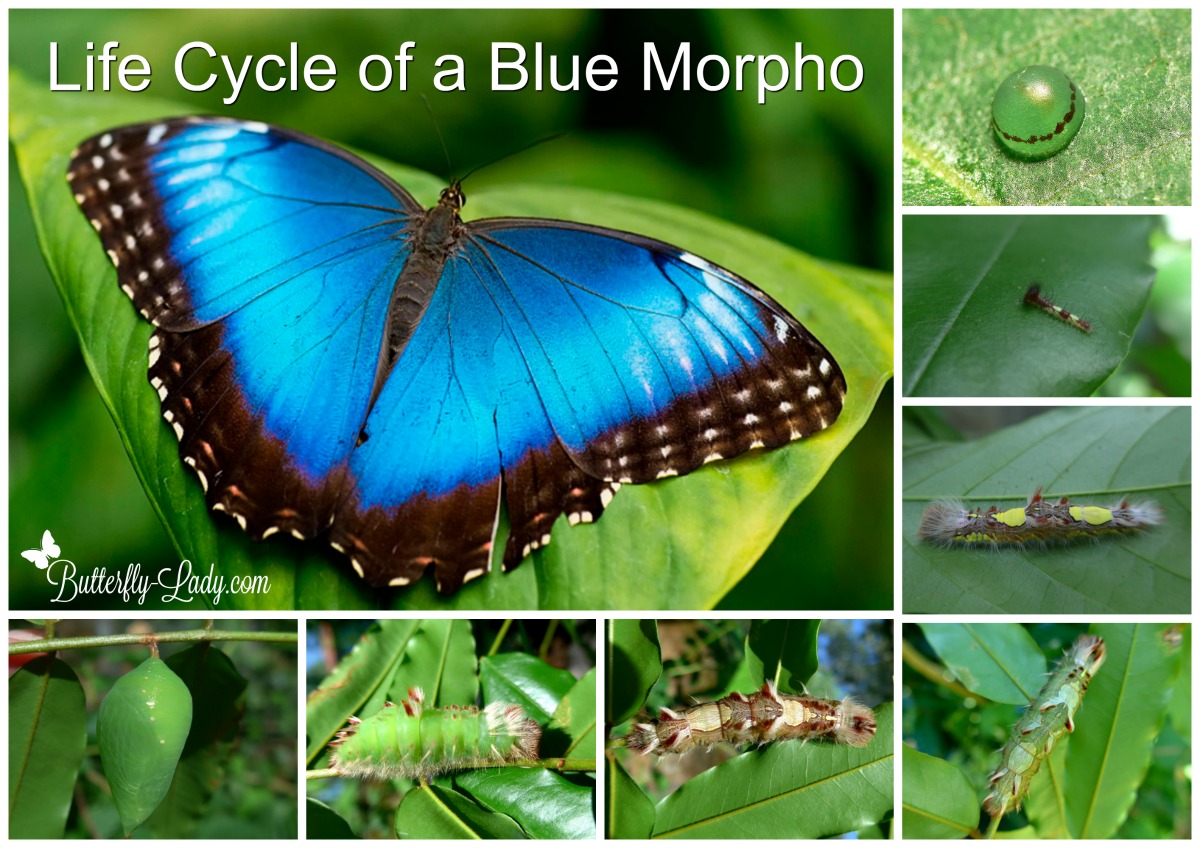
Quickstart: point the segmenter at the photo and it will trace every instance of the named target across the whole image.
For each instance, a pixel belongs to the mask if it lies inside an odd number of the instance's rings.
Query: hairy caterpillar
[[[409,698],[398,705],[389,702],[376,714],[366,719],[351,717],[347,728],[339,732],[330,746],[335,748],[330,764],[343,776],[377,780],[400,777],[416,779],[429,777],[455,770],[503,765],[514,760],[537,759],[542,729],[517,705],[496,702],[481,709],[471,706],[425,707],[422,689],[416,688],[408,690]]]
[[[1016,545],[1065,541],[1114,533],[1136,532],[1163,523],[1161,508],[1153,501],[1131,503],[1127,498],[1115,505],[1104,507],[1072,504],[1065,497],[1056,503],[1044,500],[1040,486],[1026,505],[1002,510],[993,505],[988,510],[967,508],[958,500],[941,500],[931,503],[924,511],[918,530],[919,538],[942,545]]]
[[[623,740],[625,746],[641,754],[683,753],[694,747],[710,747],[721,742],[764,745],[769,742],[795,739],[832,738],[835,742],[860,747],[867,745],[875,733],[876,725],[874,712],[850,698],[840,701],[825,700],[805,695],[780,694],[773,682],[767,681],[759,691],[749,694],[733,693],[717,701],[703,703],[678,710],[662,709],[657,720],[636,724]]]
[[[1042,689],[1013,728],[1011,735],[1001,752],[1000,766],[989,776],[989,794],[983,799],[983,808],[996,820],[1008,809],[1019,809],[1032,779],[1061,736],[1074,730],[1074,718],[1091,679],[1105,659],[1105,647],[1102,638],[1086,634],[1079,637],[1052,672]]]
[[[1038,308],[1056,318],[1088,334],[1092,333],[1092,327],[1088,322],[1056,305],[1041,293],[1039,284],[1034,283],[1027,291],[1024,297],[1024,303]]]

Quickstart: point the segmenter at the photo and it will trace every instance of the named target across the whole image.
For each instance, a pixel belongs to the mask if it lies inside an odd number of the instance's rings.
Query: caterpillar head
[[[1070,654],[1072,661],[1082,668],[1085,679],[1092,677],[1106,659],[1106,649],[1102,638],[1090,634],[1086,634],[1079,637],[1070,650]]]

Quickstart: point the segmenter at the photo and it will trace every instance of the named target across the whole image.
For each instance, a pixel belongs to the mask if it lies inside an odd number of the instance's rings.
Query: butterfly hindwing
[[[432,566],[440,590],[449,593],[490,567],[502,501],[511,527],[502,562],[510,569],[547,542],[559,516],[574,524],[596,521],[621,485],[686,474],[705,463],[810,435],[833,423],[841,409],[846,383],[830,353],[775,301],[739,276],[673,246],[629,233],[555,220],[497,218],[463,224],[457,184],[428,212],[382,172],[330,144],[262,124],[208,117],[125,127],[88,139],[74,155],[68,177],[77,201],[99,234],[125,292],[156,329],[150,343],[150,376],[185,462],[198,473],[212,508],[230,513],[256,538],[284,531],[305,538],[325,533],[371,584],[408,585]]]

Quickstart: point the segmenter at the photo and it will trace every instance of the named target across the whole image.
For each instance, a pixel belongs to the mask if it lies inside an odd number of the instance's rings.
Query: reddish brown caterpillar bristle
[[[1086,333],[1091,334],[1092,330],[1090,323],[1076,315],[1056,305],[1041,292],[1039,284],[1034,283],[1027,291],[1024,297],[1024,304],[1033,306],[1062,321]]]

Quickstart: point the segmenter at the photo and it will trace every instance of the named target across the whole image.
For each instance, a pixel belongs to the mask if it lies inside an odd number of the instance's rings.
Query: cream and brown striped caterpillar
[[[1000,764],[989,777],[989,793],[983,800],[983,807],[995,820],[1007,811],[1019,809],[1033,778],[1059,738],[1075,729],[1074,718],[1091,679],[1105,659],[1105,646],[1102,638],[1086,634],[1079,637],[1051,673],[1045,685],[1014,726],[1010,737],[1001,752]]]
[[[924,510],[917,535],[924,540],[946,546],[1018,546],[1070,541],[1116,533],[1132,533],[1163,523],[1162,509],[1154,501],[1132,502],[1128,498],[1108,507],[1072,504],[1064,496],[1058,503],[1044,500],[1040,486],[1027,504],[1002,510],[993,505],[987,509],[965,507],[960,501],[940,500],[932,503]]]
[[[409,698],[398,705],[388,701],[378,713],[365,719],[351,717],[347,728],[339,732],[332,744],[331,766],[343,776],[374,780],[395,778],[426,779],[449,771],[503,765],[516,760],[537,759],[542,729],[516,704],[492,703],[482,709],[472,706],[425,707],[421,688],[408,689]]]
[[[780,693],[773,682],[767,681],[759,691],[749,694],[733,693],[715,702],[707,702],[676,710],[662,709],[657,720],[635,724],[623,740],[625,746],[641,754],[681,753],[696,747],[711,747],[721,742],[762,745],[775,741],[824,738],[857,747],[867,746],[877,729],[873,711],[849,698],[840,701]]]
[[[1034,283],[1027,291],[1024,297],[1024,303],[1033,306],[1062,321],[1088,334],[1092,334],[1092,328],[1089,322],[1055,304],[1041,292],[1039,284]]]

